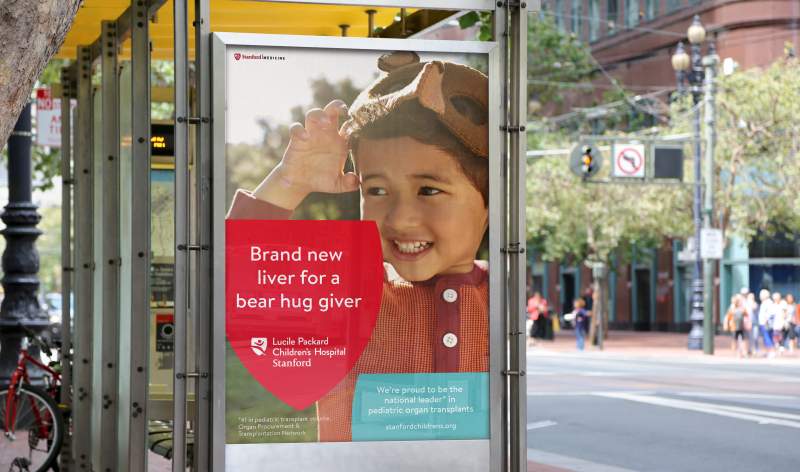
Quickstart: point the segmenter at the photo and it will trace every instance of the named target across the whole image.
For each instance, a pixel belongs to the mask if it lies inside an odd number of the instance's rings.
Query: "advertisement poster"
[[[224,223],[225,309],[225,417],[226,469],[235,471],[253,457],[243,445],[269,445],[432,441],[444,444],[490,439],[488,222],[489,218],[489,114],[488,55],[484,53],[445,53],[252,46],[225,49],[225,219]]]

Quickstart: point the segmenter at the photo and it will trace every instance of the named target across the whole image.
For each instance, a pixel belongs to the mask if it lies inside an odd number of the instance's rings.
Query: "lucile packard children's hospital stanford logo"
[[[283,402],[296,409],[305,409],[326,394],[343,379],[356,363],[370,339],[377,320],[384,280],[381,246],[377,228],[373,221],[297,221],[227,220],[226,228],[226,336],[235,354],[252,377]]]

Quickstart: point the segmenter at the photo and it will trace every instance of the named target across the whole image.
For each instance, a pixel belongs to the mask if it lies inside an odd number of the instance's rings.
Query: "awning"
[[[348,25],[347,36],[367,37],[368,19],[367,10],[375,9],[374,23],[376,27],[388,27],[400,13],[400,8],[373,8],[369,7],[220,0],[210,0],[211,31],[330,36],[342,36],[342,25]],[[117,20],[130,5],[130,0],[84,0],[63,45],[55,57],[69,59],[75,59],[77,46],[91,44],[99,37],[102,20]],[[153,48],[152,59],[173,59],[173,1],[168,0],[157,12],[150,31]],[[190,58],[194,53],[194,34],[190,29],[189,40]],[[121,53],[124,58],[129,56],[129,41],[124,41]],[[194,2],[189,1],[189,19],[194,17]],[[406,9],[409,15],[416,10]]]

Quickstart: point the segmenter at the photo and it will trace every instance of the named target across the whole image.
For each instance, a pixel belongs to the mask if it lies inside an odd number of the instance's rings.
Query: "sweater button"
[[[456,346],[458,342],[458,338],[457,337],[454,333],[450,333],[448,332],[443,336],[442,341],[444,345],[448,348],[452,348]]]
[[[451,303],[455,302],[458,298],[458,294],[456,290],[452,289],[447,289],[443,291],[442,296],[445,301],[449,303]]]

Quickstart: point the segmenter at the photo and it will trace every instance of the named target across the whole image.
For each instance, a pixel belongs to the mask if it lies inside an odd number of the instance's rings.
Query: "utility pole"
[[[703,221],[703,227],[709,229],[713,227],[714,162],[715,143],[716,137],[715,100],[716,88],[715,84],[716,74],[716,68],[719,61],[714,42],[710,42],[708,54],[703,59],[703,65],[705,69],[705,75],[704,120],[705,124],[704,135],[706,146],[704,168],[705,187]],[[713,304],[715,288],[713,281],[715,271],[714,260],[706,258],[703,264],[704,285],[705,289],[704,298],[704,340],[703,345],[704,353],[710,355],[714,354],[714,346],[715,324],[713,320]]]

